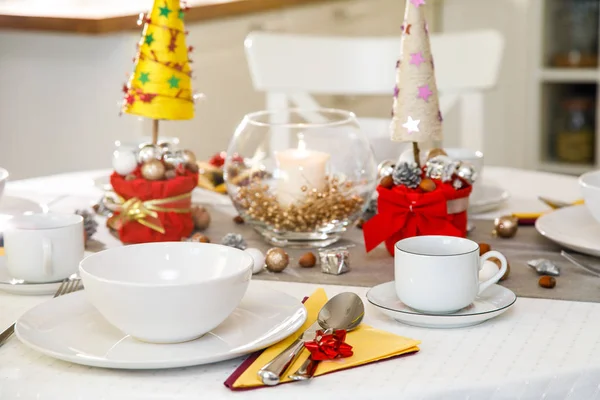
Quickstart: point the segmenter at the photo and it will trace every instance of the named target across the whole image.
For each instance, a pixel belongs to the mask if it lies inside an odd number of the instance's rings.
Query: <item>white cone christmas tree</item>
[[[442,141],[442,117],[439,108],[438,92],[435,79],[433,58],[431,53],[428,30],[424,15],[425,0],[407,0],[405,13],[401,46],[401,55],[397,65],[397,74],[392,113],[391,136],[392,141],[413,142]]]

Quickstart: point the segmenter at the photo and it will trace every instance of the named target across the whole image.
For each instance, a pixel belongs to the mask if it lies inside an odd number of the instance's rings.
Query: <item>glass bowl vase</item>
[[[353,113],[334,109],[320,109],[314,110],[290,109],[286,110],[256,112],[246,115],[238,127],[228,149],[224,172],[224,177],[231,200],[241,216],[270,243],[277,246],[304,247],[324,247],[337,241],[345,231],[359,219],[375,188],[377,172],[373,152]]]

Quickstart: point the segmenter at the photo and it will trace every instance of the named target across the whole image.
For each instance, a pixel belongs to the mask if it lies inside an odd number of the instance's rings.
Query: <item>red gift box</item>
[[[116,172],[111,175],[110,180],[115,193],[121,197],[123,202],[120,206],[120,211],[114,212],[119,219],[118,229],[120,241],[127,244],[153,242],[179,241],[184,237],[188,237],[194,231],[194,223],[190,212],[191,204],[191,193],[197,185],[198,179],[198,174],[187,170],[173,179],[157,181],[150,181],[142,178],[138,169],[133,174],[138,178],[131,180],[126,180]],[[127,210],[142,208],[148,215],[139,218],[139,213]]]
[[[456,191],[451,184],[435,180],[436,188],[433,192],[424,192],[420,189],[411,189],[401,185],[388,189],[378,186],[378,213],[363,225],[363,233],[367,253],[384,241],[389,254],[394,255],[394,244],[402,239],[415,236],[430,235],[437,235],[465,237],[467,232],[467,218],[468,198],[472,190],[471,185]]]

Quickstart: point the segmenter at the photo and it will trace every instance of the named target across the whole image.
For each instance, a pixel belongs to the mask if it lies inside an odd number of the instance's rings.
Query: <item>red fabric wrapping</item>
[[[363,226],[363,232],[367,253],[384,241],[388,252],[393,256],[395,243],[404,238],[425,235],[438,235],[466,237],[467,215],[466,211],[454,214],[447,214],[447,201],[467,197],[471,194],[471,186],[456,191],[451,185],[436,180],[437,190],[426,193],[419,189],[410,189],[404,186],[396,186],[391,189],[387,189],[380,186],[377,189],[379,195],[378,200],[378,213]]]
[[[143,179],[136,179],[128,181],[115,172],[111,175],[110,179],[114,192],[126,200],[134,197],[144,201],[167,198],[191,192],[197,185],[199,174],[186,170],[184,175],[169,180],[157,181],[150,181]],[[184,237],[188,237],[194,231],[194,225],[191,213],[158,212],[158,218],[165,230],[164,234],[142,225],[134,221],[124,224],[119,229],[119,237],[122,242],[127,244],[172,241],[179,241]],[[139,167],[133,174],[141,178]]]

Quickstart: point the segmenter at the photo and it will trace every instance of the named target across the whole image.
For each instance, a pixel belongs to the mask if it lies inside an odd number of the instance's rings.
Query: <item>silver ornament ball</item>
[[[377,168],[378,174],[378,180],[386,176],[391,176],[395,167],[395,162],[390,160],[384,160],[379,164]]]
[[[170,151],[163,154],[162,159],[167,168],[171,169],[175,169],[181,165],[186,163],[185,162],[184,158],[180,156],[177,152],[172,152]]]
[[[138,163],[142,164],[148,162],[152,160],[160,160],[162,155],[160,148],[156,145],[152,144],[145,144],[140,147],[138,151],[137,156]]]
[[[465,162],[461,162],[457,169],[456,174],[459,178],[471,186],[475,182],[477,178],[477,174],[472,164]]]
[[[157,145],[162,155],[167,154],[165,153],[170,152],[174,151],[173,145],[169,142],[165,141],[159,141]]]

